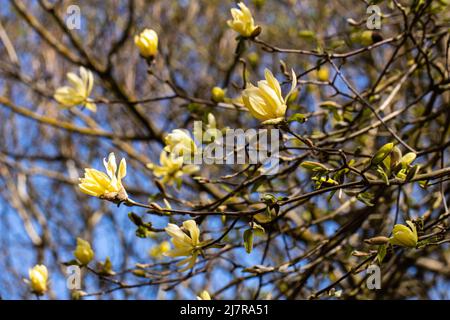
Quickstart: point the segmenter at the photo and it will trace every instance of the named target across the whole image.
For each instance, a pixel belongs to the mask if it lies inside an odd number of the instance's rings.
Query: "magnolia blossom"
[[[211,300],[210,293],[209,295],[208,291],[204,290],[197,296],[197,300]]]
[[[197,147],[189,132],[183,129],[176,129],[166,136],[164,140],[166,144],[164,150],[177,156],[191,156],[195,154],[197,150]]]
[[[85,107],[94,112],[96,111],[96,106],[92,99],[88,98],[93,88],[94,81],[92,72],[88,70],[83,67],[80,67],[80,76],[77,75],[71,72],[67,73],[67,77],[71,85],[72,86],[64,86],[57,89],[54,95],[55,100],[59,102],[62,106],[67,107],[71,107],[79,105],[85,106]]]
[[[116,159],[114,153],[110,153],[107,162],[105,158],[103,161],[107,174],[92,168],[86,168],[84,178],[80,178],[79,186],[82,192],[92,196],[101,197],[111,201],[120,200],[126,200],[128,196],[123,186],[121,181],[126,175],[126,162],[123,158],[121,159],[118,171],[117,168]]]
[[[165,230],[172,238],[171,241],[175,248],[163,254],[169,257],[174,257],[186,256],[188,257],[177,263],[177,267],[186,264],[188,265],[180,271],[182,272],[189,269],[193,267],[196,261],[197,257],[200,252],[201,248],[201,244],[199,239],[200,235],[200,231],[195,221],[193,220],[188,220],[183,222],[183,229],[174,224],[169,223]]]
[[[74,252],[73,253],[76,259],[83,265],[87,265],[94,257],[94,252],[88,242],[80,238],[77,238],[77,246]]]
[[[34,293],[38,295],[42,295],[47,291],[48,271],[45,265],[36,265],[31,269],[29,269],[29,282],[31,289]]]
[[[155,57],[158,51],[158,36],[156,32],[154,30],[150,29],[146,29],[138,35],[135,36],[134,41],[139,50],[141,55],[146,58]]]
[[[277,123],[283,120],[286,112],[287,106],[286,102],[295,89],[297,84],[297,77],[292,69],[292,82],[290,91],[285,98],[283,98],[280,85],[278,81],[268,69],[265,69],[265,80],[259,80],[257,88],[250,83],[248,88],[243,91],[242,95],[242,99],[245,106],[254,117],[266,123]]]
[[[155,165],[151,163],[147,164],[148,168],[153,171],[154,175],[162,179],[161,183],[170,185],[176,182],[179,186],[181,183],[181,177],[185,174],[190,174],[194,173],[199,170],[199,167],[195,165],[184,165],[184,159],[173,154],[169,154],[165,151],[162,151],[160,155],[160,166]]]
[[[413,248],[417,246],[418,238],[417,231],[415,225],[410,221],[406,221],[406,223],[409,227],[400,224],[396,224],[393,229],[392,233],[394,233],[390,239],[391,244],[396,245],[407,247],[411,247]]]
[[[227,21],[228,26],[238,33],[244,37],[249,37],[253,35],[255,31],[258,27],[254,25],[254,20],[250,11],[244,3],[240,2],[238,5],[240,9],[234,8],[230,9],[233,19]]]

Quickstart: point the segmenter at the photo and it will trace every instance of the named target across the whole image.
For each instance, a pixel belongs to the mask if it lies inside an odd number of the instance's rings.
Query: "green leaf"
[[[260,225],[254,222],[252,224],[252,228],[256,236],[263,236],[265,233],[265,229]]]
[[[313,30],[309,30],[305,29],[306,30],[301,30],[298,32],[298,36],[306,40],[314,40],[316,38],[316,34]]]
[[[419,182],[419,186],[424,189],[426,189],[428,186],[428,180],[422,180],[420,181]]]
[[[315,181],[315,185],[316,189],[317,189],[321,188],[324,183],[327,187],[328,186],[338,185],[339,183],[330,177],[321,175],[317,175],[311,178],[313,179],[311,180]]]
[[[112,264],[109,257],[108,256],[105,260],[104,265],[104,269],[109,272],[112,270]]]
[[[337,103],[333,101],[324,101],[319,104],[319,107],[326,109],[335,110],[342,108],[342,106]]]
[[[382,264],[382,262],[384,259],[386,255],[387,249],[386,250],[386,245],[380,245],[378,248],[377,259],[380,265]]]
[[[388,176],[383,167],[379,166],[377,166],[377,171],[382,179],[386,184],[387,185],[389,185],[389,180]]]
[[[331,41],[330,45],[330,49],[334,49],[332,50],[345,46],[346,44],[346,42],[344,40],[340,39],[335,39]]]
[[[340,122],[344,120],[344,119],[340,111],[336,109],[332,111],[333,115],[333,118],[336,120],[334,121]]]
[[[146,278],[146,274],[145,270],[140,269],[136,269],[132,271],[132,274],[136,276],[137,277],[141,277]]]
[[[416,158],[416,154],[412,152],[409,152],[402,157],[399,162],[400,162],[403,168],[404,168],[410,165]]]
[[[261,198],[261,202],[262,201],[267,204],[273,204],[277,202],[277,201],[276,197],[273,194],[268,193],[264,194]]]
[[[244,246],[246,250],[247,253],[250,254],[253,248],[253,242],[254,234],[252,229],[247,229],[244,233],[243,237],[244,239]]]
[[[406,177],[407,177],[406,173],[406,169],[401,169],[399,173],[397,173],[396,177],[400,180],[405,181]]]
[[[378,165],[379,164],[388,156],[389,156],[392,151],[394,147],[394,144],[392,143],[388,143],[384,145],[375,153],[371,160],[371,165],[374,166]]]
[[[267,208],[264,212],[265,213],[259,213],[254,216],[255,220],[259,222],[260,223],[265,224],[270,222],[277,216],[272,214],[272,210],[268,207]]]
[[[391,158],[393,154],[392,152],[391,155],[385,158],[382,163],[383,170],[384,170],[387,176],[390,176],[391,169],[390,171],[391,165]]]
[[[287,101],[288,106],[292,106],[292,104],[294,104],[298,97],[299,93],[299,91],[297,90],[295,90],[288,96]],[[305,116],[302,114],[298,113],[298,115]],[[303,121],[304,122],[306,121],[306,117]],[[300,120],[299,122],[301,122]]]

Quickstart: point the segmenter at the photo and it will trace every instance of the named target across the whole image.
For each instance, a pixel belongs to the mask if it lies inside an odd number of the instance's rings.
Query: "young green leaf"
[[[325,172],[330,170],[329,168],[322,164],[318,162],[309,161],[305,161],[301,163],[301,166],[306,169],[310,170],[314,172]]]

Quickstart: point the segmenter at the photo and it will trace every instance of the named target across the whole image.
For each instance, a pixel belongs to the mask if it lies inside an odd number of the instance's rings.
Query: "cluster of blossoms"
[[[199,167],[195,165],[184,165],[184,161],[183,157],[178,157],[172,153],[167,153],[166,151],[162,151],[160,155],[160,164],[159,166],[152,163],[147,164],[148,168],[153,171],[154,175],[160,178],[163,184],[172,184],[176,183],[179,187],[182,181],[181,179],[183,175],[187,174],[189,175],[194,173],[198,171]]]
[[[286,102],[290,95],[294,92],[297,82],[297,78],[292,70],[292,84],[291,89],[287,96],[283,98],[279,83],[270,71],[265,69],[265,80],[258,81],[258,87],[248,84],[248,88],[244,90],[238,102],[243,103],[252,115],[264,123],[271,124],[281,121],[284,117],[287,109]],[[57,89],[54,95],[55,100],[62,106],[68,108],[80,105],[94,112],[96,111],[96,105],[93,100],[89,97],[93,89],[94,81],[92,72],[80,66],[80,76],[70,72],[66,74],[71,86],[65,86]],[[261,30],[260,26],[256,26],[251,12],[247,6],[242,2],[238,4],[239,9],[233,7],[231,10],[232,19],[227,21],[228,26],[244,38],[254,37],[258,35]],[[134,41],[142,57],[149,60],[153,60],[157,56],[158,50],[158,34],[152,29],[145,29],[140,34],[135,36]],[[170,170],[157,170],[157,176],[164,177],[163,180],[169,183],[176,180],[171,178],[174,172],[180,171],[180,166],[175,159],[165,156],[164,164],[162,163],[163,155],[161,155],[161,163],[162,167],[170,167]],[[213,95],[213,101],[219,102],[224,100],[224,91],[220,88],[216,87],[212,89]],[[191,173],[194,168],[190,167],[185,173]],[[181,133],[174,132],[172,136],[176,137]]]

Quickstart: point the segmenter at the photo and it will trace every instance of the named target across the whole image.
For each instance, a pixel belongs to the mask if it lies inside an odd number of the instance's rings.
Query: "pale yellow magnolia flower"
[[[164,241],[159,244],[152,247],[149,251],[149,255],[154,258],[157,259],[161,259],[165,253],[169,251],[171,247],[170,248],[170,244],[168,241]]]
[[[255,31],[258,27],[254,25],[254,20],[250,11],[244,3],[240,2],[238,5],[240,9],[234,8],[230,10],[233,19],[227,21],[228,26],[238,33],[244,37],[248,37],[252,36]]]
[[[197,300],[211,300],[210,293],[209,295],[208,291],[204,290],[197,296]]]
[[[409,227],[400,224],[396,224],[393,229],[393,234],[390,239],[390,243],[394,245],[398,245],[400,246],[413,248],[417,246],[418,238],[417,231],[415,225],[410,221],[406,221],[406,223]]]
[[[174,257],[186,256],[188,257],[177,263],[177,267],[186,264],[188,265],[180,271],[180,273],[193,267],[196,261],[197,257],[200,252],[201,248],[201,244],[199,239],[200,235],[200,231],[195,221],[193,220],[188,220],[183,222],[183,229],[174,224],[169,223],[165,230],[172,238],[171,241],[175,248],[163,254],[169,257]]]
[[[161,182],[164,184],[168,184],[170,185],[174,183],[181,184],[181,177],[186,174],[190,174],[194,173],[199,170],[199,167],[195,165],[184,165],[184,161],[182,157],[177,157],[173,154],[169,154],[165,151],[162,151],[160,155],[160,166],[155,165],[151,163],[147,164],[148,168],[153,171],[154,175],[159,178],[162,178]]]
[[[79,105],[84,106],[88,109],[94,112],[96,111],[96,106],[92,99],[89,98],[93,88],[94,81],[92,72],[88,70],[83,67],[80,67],[80,76],[77,75],[71,72],[67,73],[67,77],[71,85],[72,86],[64,86],[57,89],[54,95],[55,100],[65,107],[71,107]]]
[[[35,294],[39,295],[43,295],[47,290],[48,273],[47,269],[45,265],[36,265],[31,269],[29,269],[29,282],[31,289]]]
[[[91,247],[88,241],[86,241],[80,238],[77,238],[77,246],[74,252],[73,253],[76,259],[83,265],[87,265],[94,257],[94,252]]]
[[[122,201],[128,198],[127,194],[121,182],[126,175],[126,163],[125,159],[121,159],[118,171],[117,168],[116,159],[114,153],[110,153],[107,161],[103,160],[107,173],[102,172],[91,168],[86,168],[84,178],[80,178],[79,186],[81,191],[89,195],[99,197],[113,201],[118,200]]]
[[[190,156],[194,155],[197,151],[197,147],[194,141],[188,131],[183,129],[174,129],[171,133],[167,135],[164,139],[166,145],[164,150],[177,156]]]
[[[158,36],[156,32],[154,30],[150,29],[146,29],[138,35],[135,36],[134,41],[139,50],[141,55],[146,58],[148,58],[156,56],[158,51]]]
[[[243,102],[246,107],[254,117],[268,124],[273,123],[271,124],[277,123],[283,120],[286,112],[287,106],[286,102],[295,89],[297,84],[297,77],[292,69],[292,82],[290,91],[285,98],[283,98],[280,85],[278,81],[268,69],[265,69],[265,80],[258,81],[258,88],[250,84],[248,88],[243,91],[242,96]]]

